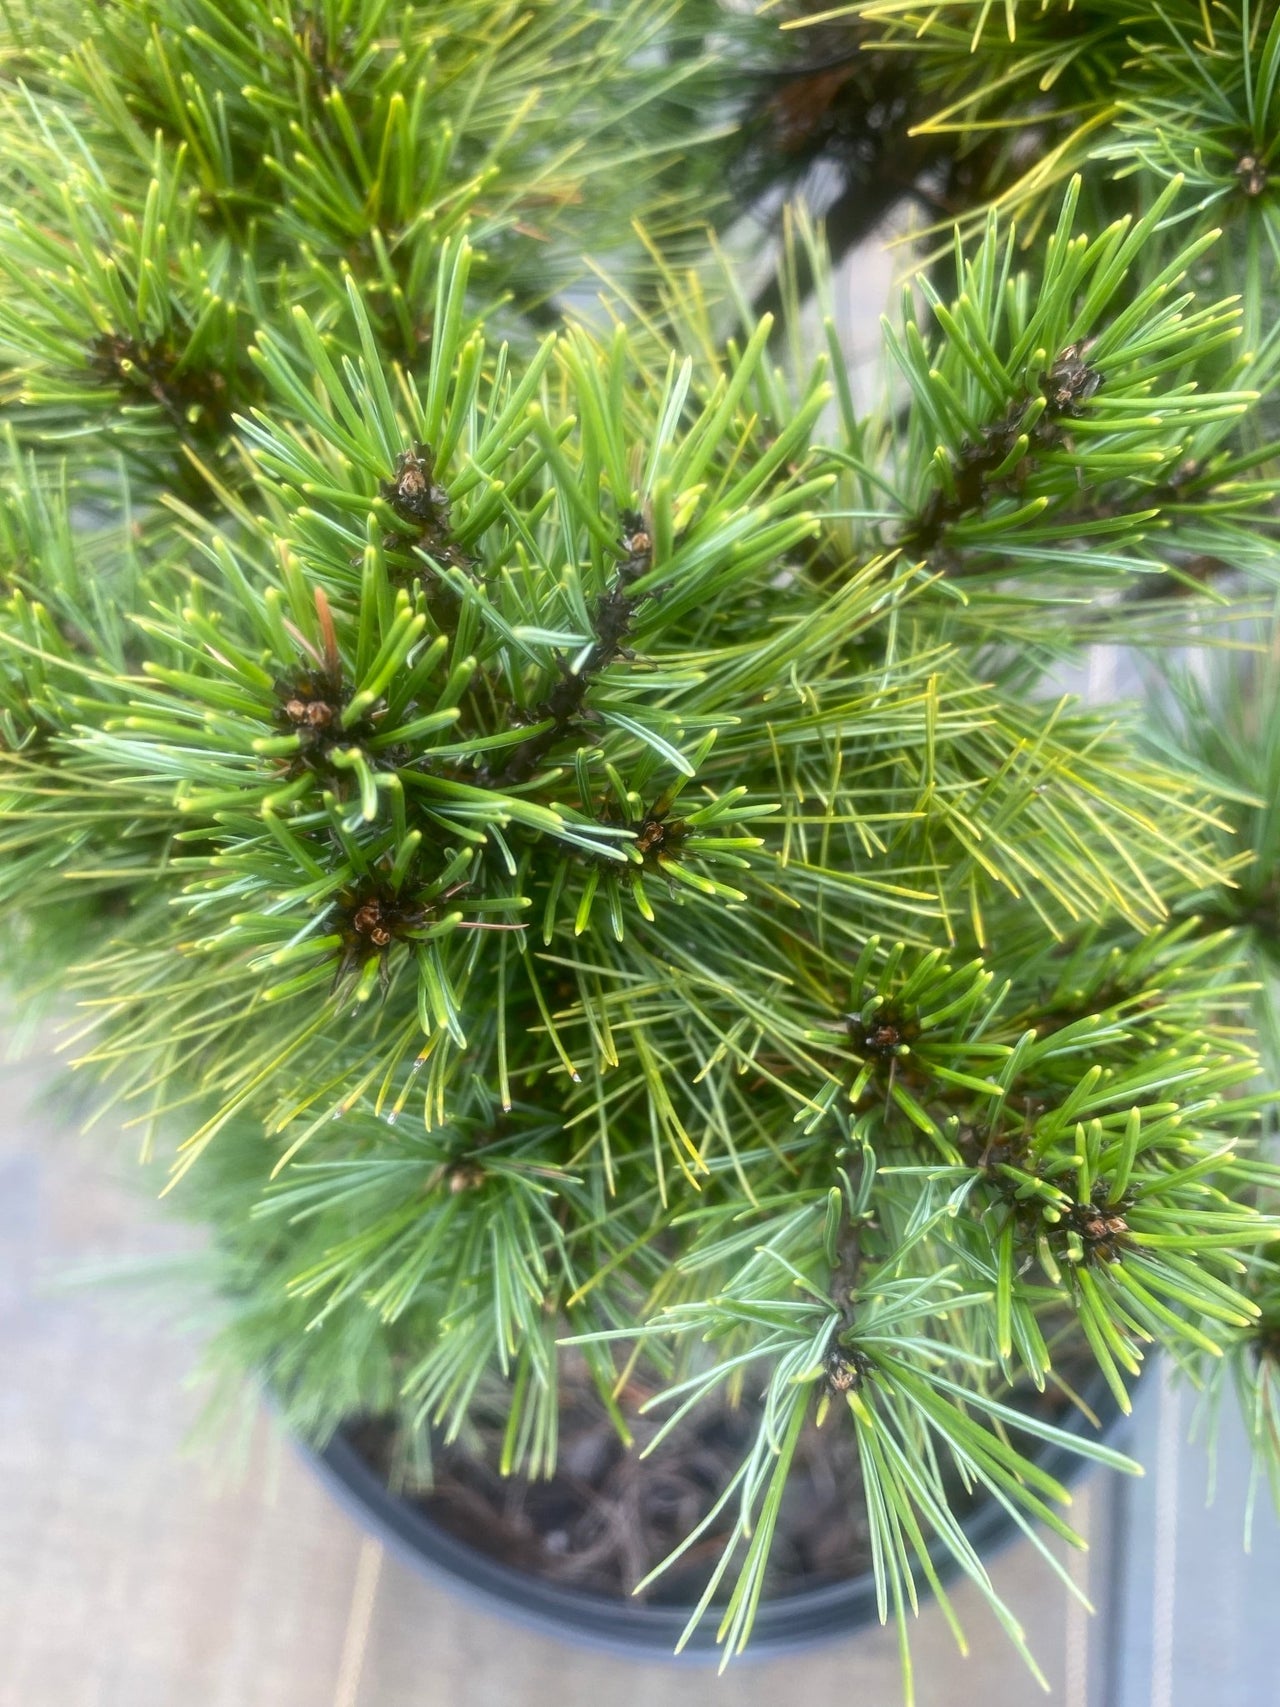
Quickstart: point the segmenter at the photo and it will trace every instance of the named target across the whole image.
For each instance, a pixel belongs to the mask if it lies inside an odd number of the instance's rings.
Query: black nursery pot
[[[553,1637],[635,1658],[706,1661],[722,1653],[715,1641],[716,1615],[708,1613],[678,1657],[673,1653],[690,1610],[588,1593],[517,1570],[465,1544],[431,1519],[417,1504],[396,1495],[340,1430],[322,1452],[306,1451],[322,1479],[359,1524],[420,1573],[484,1609]],[[874,1578],[869,1571],[844,1581],[794,1593],[760,1604],[747,1653],[757,1657],[847,1637],[878,1620]],[[988,1497],[961,1520],[961,1529],[984,1559],[1019,1532],[1001,1504]],[[1059,1425],[1064,1432],[1084,1438],[1112,1438],[1124,1419],[1109,1389],[1101,1382],[1082,1393],[1102,1425],[1101,1437],[1081,1412],[1073,1409]],[[1092,1466],[1064,1446],[1046,1443],[1034,1459],[1053,1477],[1069,1485]],[[947,1580],[959,1569],[936,1541],[929,1550],[941,1578]]]

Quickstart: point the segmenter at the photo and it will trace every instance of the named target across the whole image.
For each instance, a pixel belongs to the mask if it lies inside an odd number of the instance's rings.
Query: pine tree
[[[1280,1497],[1280,1287],[1271,1132],[1277,916],[1275,266],[1280,250],[1280,17],[1264,7],[869,3],[782,19],[643,0],[436,3],[10,3],[0,84],[9,188],[0,247],[4,430],[0,702],[6,963],[31,1012],[75,994],[79,1062],[168,1168],[178,1205],[213,1229],[227,1318],[218,1356],[264,1375],[293,1426],[320,1440],[353,1413],[392,1415],[410,1457],[495,1408],[507,1419],[503,1469],[539,1475],[555,1464],[561,1372],[578,1357],[610,1410],[633,1367],[661,1385],[666,1427],[719,1393],[761,1405],[755,1441],[721,1504],[738,1518],[717,1574],[726,1652],[747,1642],[799,1433],[813,1417],[856,1438],[882,1605],[904,1628],[936,1536],[1022,1642],[953,1512],[955,1479],[1071,1539],[1033,1445],[1062,1431],[1009,1405],[1014,1387],[1062,1388],[1071,1346],[1083,1343],[1119,1407],[1158,1347],[1213,1396],[1238,1387],[1262,1470]],[[883,395],[856,398],[835,326],[833,265],[894,203],[919,216],[901,311],[886,323]],[[1095,643],[1135,648],[1154,678],[1143,712],[1075,703],[1052,676]],[[1218,649],[1208,672],[1164,663],[1172,644]],[[774,270],[751,276],[765,221]],[[825,227],[787,196],[824,196]]]

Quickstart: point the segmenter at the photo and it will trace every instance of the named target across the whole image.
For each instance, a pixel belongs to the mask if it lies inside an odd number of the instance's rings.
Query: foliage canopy
[[[229,1362],[263,1371],[296,1426],[320,1438],[358,1411],[393,1413],[420,1458],[495,1401],[508,1417],[503,1468],[541,1474],[555,1464],[560,1383],[580,1363],[612,1412],[640,1365],[681,1413],[721,1391],[760,1407],[757,1440],[721,1505],[737,1514],[717,1607],[727,1651],[748,1639],[795,1442],[812,1418],[856,1434],[883,1612],[907,1613],[936,1535],[1022,1641],[951,1509],[955,1478],[1070,1537],[1026,1439],[1059,1431],[1009,1411],[1012,1390],[1063,1386],[1063,1349],[1083,1342],[1117,1406],[1154,1346],[1214,1396],[1238,1387],[1263,1471],[1280,1488],[1280,1294],[1268,1086],[1280,1049],[1269,999],[1278,937],[1275,374],[1280,22],[1261,7],[866,3],[782,18],[646,0],[445,1],[10,3],[0,64],[7,204],[0,218],[0,849],[7,966],[30,1000],[76,994],[76,1054],[217,1240]],[[925,206],[874,387],[852,372],[835,297],[868,169],[899,149],[898,213]],[[1120,644],[1152,674],[1145,716],[1064,693],[1063,674]],[[799,187],[828,219],[780,204]]]

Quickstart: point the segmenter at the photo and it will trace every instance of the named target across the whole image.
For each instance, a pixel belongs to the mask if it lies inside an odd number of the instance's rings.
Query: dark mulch
[[[639,1455],[662,1421],[635,1414],[646,1394],[629,1392],[622,1401],[636,1443],[628,1450],[593,1390],[577,1386],[562,1399],[558,1461],[555,1475],[542,1481],[498,1473],[503,1419],[480,1424],[470,1450],[457,1445],[436,1449],[432,1489],[406,1495],[452,1536],[511,1567],[592,1594],[628,1598],[639,1581],[677,1546],[713,1505],[752,1444],[759,1414],[755,1407],[707,1404],[683,1420],[648,1459]],[[782,1504],[764,1592],[778,1598],[860,1576],[871,1569],[867,1516],[853,1431],[842,1401],[836,1399],[823,1427],[805,1424]],[[734,1523],[737,1508],[731,1499],[708,1532],[643,1593],[649,1604],[689,1606],[700,1597]],[[347,1439],[388,1480],[396,1443],[389,1424],[370,1420],[348,1430]],[[1060,1420],[1069,1403],[1052,1389],[1040,1396],[1030,1389],[1013,1401],[1051,1420]],[[963,1516],[978,1502],[956,1475],[950,1489],[953,1509]]]

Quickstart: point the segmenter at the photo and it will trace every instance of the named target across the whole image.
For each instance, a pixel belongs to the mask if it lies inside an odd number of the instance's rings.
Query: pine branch
[[[643,598],[635,596],[629,589],[652,570],[652,543],[641,515],[625,511],[621,518],[625,530],[621,543],[622,555],[611,587],[598,598],[591,619],[592,641],[577,669],[565,673],[538,709],[538,716],[548,726],[513,749],[496,772],[486,769],[480,773],[483,784],[504,791],[528,782],[554,747],[576,728],[584,714],[587,694],[593,679],[624,653],[624,644]]]

